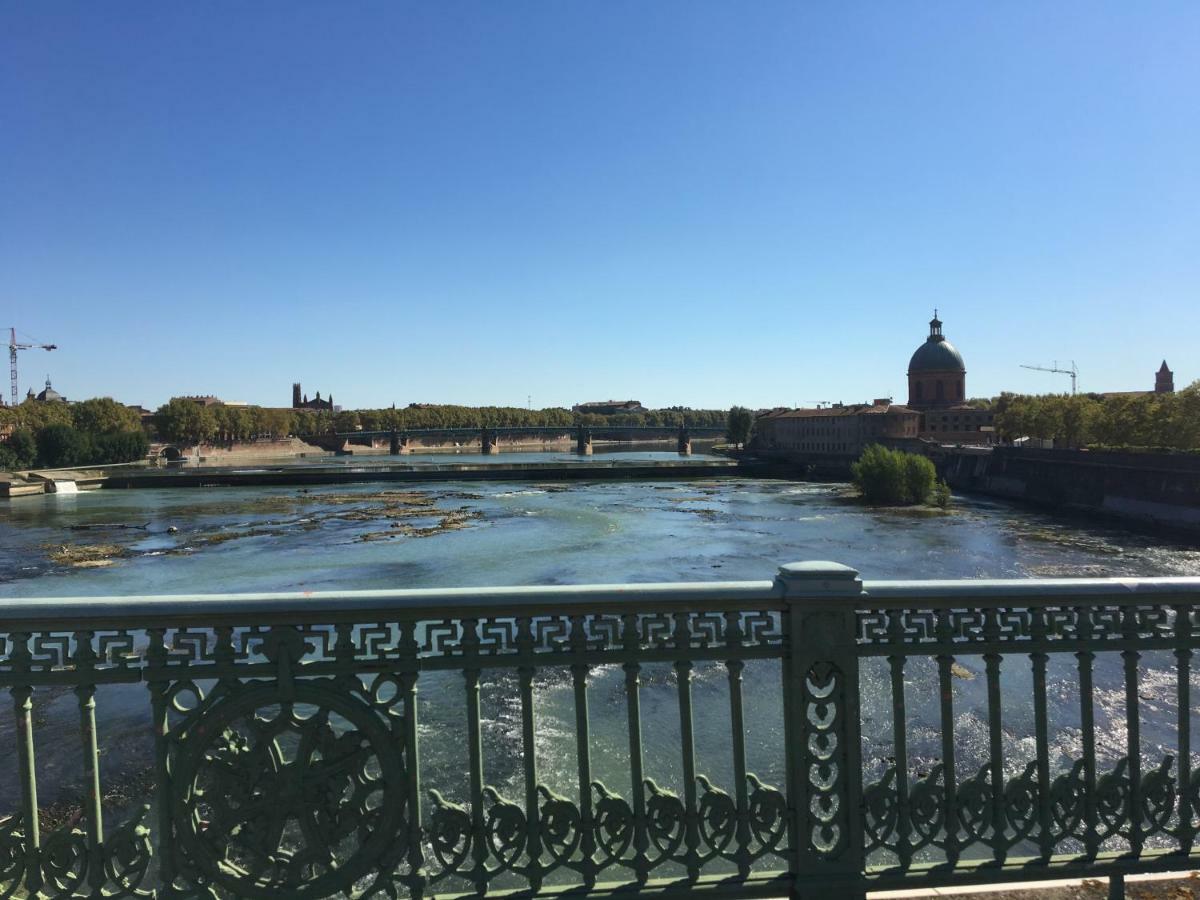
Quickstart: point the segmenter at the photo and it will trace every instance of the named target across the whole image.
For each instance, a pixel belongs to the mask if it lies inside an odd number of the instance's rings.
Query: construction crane
[[[1069,375],[1071,379],[1071,392],[1073,396],[1076,394],[1076,382],[1078,370],[1074,361],[1071,360],[1070,369],[1059,368],[1056,360],[1051,367],[1047,367],[1021,364],[1020,367],[1033,370]]]
[[[15,328],[10,328],[10,335],[9,349],[10,361],[11,391],[11,403],[14,408],[18,405],[18,351],[30,349],[40,349],[52,351],[58,348],[55,344],[18,343]]]

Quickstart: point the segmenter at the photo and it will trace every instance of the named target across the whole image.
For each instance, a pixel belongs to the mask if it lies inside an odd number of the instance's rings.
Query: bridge
[[[813,561],[782,566],[771,581],[0,600],[0,680],[13,698],[10,751],[3,757],[17,812],[0,821],[0,897],[478,897],[490,892],[533,898],[823,897],[862,900],[868,891],[1077,877],[1108,878],[1110,897],[1123,898],[1126,876],[1196,868],[1200,775],[1193,749],[1193,657],[1200,644],[1200,578],[925,581],[864,581],[849,566]],[[485,736],[498,689],[513,718],[510,744]],[[152,763],[136,790],[109,785],[123,762],[140,773],[139,746]],[[1064,726],[1079,737],[1065,744],[1054,737]]]
[[[416,442],[440,442],[466,445],[478,441],[481,454],[499,453],[501,438],[528,437],[532,439],[574,439],[578,454],[592,455],[594,441],[657,441],[674,439],[679,453],[690,456],[692,439],[719,438],[726,434],[725,426],[621,426],[617,425],[579,426],[478,426],[470,428],[442,428],[375,430],[298,435],[304,441],[332,449],[340,449],[344,444],[367,443],[388,440],[392,455],[405,455]]]

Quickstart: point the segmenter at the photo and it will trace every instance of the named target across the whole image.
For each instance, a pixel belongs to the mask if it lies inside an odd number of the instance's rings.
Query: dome
[[[935,314],[930,323],[930,333],[925,342],[912,355],[909,365],[909,373],[939,371],[965,372],[965,365],[959,352],[943,335],[941,329],[942,323]]]
[[[910,360],[908,372],[933,371],[949,371],[965,372],[965,366],[959,351],[946,339],[937,340],[930,338],[915,351]]]

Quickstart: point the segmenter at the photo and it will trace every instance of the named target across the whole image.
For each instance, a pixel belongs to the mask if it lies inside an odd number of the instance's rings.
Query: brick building
[[[941,322],[935,310],[926,341],[917,348],[910,359],[908,370],[908,407],[920,414],[919,432],[921,437],[952,444],[991,444],[995,442],[994,415],[990,411],[969,406],[966,402],[965,380],[966,368],[961,354],[943,334]]]
[[[857,458],[868,445],[893,440],[914,439],[918,436],[919,414],[887,399],[876,399],[871,404],[833,405],[828,407],[771,411],[758,417],[755,426],[754,448],[769,453],[823,456],[847,456]]]

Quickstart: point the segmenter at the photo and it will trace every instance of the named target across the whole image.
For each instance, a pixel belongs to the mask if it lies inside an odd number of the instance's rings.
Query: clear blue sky
[[[1076,359],[1085,390],[1148,389],[1164,356],[1183,385],[1200,376],[1200,6],[1197,2],[637,2],[74,3],[2,1],[0,5],[0,323],[61,348],[22,354],[21,391],[46,377],[71,398],[103,394],[152,406],[183,392],[285,406],[295,379],[349,407],[428,401],[542,406],[633,396],[650,405],[758,406],[905,394],[905,368],[935,305],[967,362],[969,394],[1067,389],[1066,378],[1024,371],[1017,364]]]

